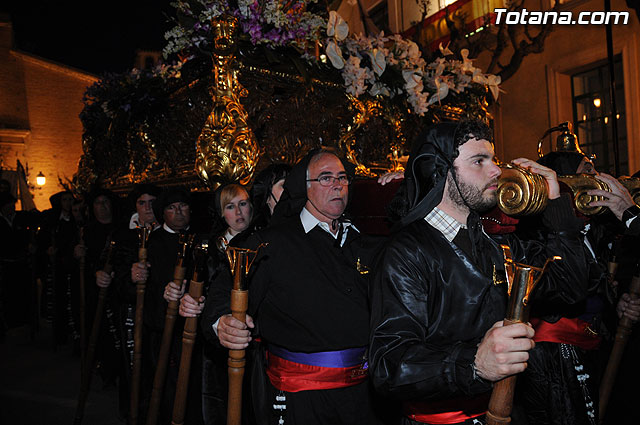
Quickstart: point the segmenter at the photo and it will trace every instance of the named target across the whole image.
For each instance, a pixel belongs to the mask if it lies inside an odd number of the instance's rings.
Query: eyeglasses
[[[327,187],[333,185],[337,181],[343,186],[348,186],[351,182],[351,176],[343,175],[336,177],[329,175],[323,175],[315,179],[307,179],[307,182],[319,182],[321,186]]]

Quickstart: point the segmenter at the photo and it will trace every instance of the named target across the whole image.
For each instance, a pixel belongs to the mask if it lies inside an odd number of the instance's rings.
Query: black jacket
[[[401,400],[432,400],[477,395],[491,390],[491,383],[474,377],[472,366],[478,345],[488,329],[496,322],[504,319],[507,303],[507,289],[505,284],[494,285],[492,276],[482,273],[466,253],[422,219],[403,227],[390,241],[376,270],[372,295],[372,330],[370,350],[370,375],[376,389],[385,395]],[[524,242],[511,235],[505,235],[502,242],[510,246],[514,261],[540,267],[552,255],[562,255],[563,261],[552,264],[534,292],[534,299],[580,298],[586,296],[586,288],[574,282],[586,282],[585,256],[578,228],[566,199],[550,202],[549,214],[556,214],[552,221],[554,230],[545,246],[537,242]],[[486,254],[498,259],[501,254],[498,243],[489,239]]]

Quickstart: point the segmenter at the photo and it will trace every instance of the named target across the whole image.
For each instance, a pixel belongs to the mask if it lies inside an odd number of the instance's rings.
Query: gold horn
[[[548,193],[546,183],[543,177],[513,164],[508,164],[500,163],[502,173],[498,183],[497,198],[499,208],[506,214],[512,216],[521,216],[534,215],[543,211],[547,205]]]
[[[498,206],[505,214],[518,217],[539,214],[546,208],[548,196],[548,188],[544,178],[523,168],[510,164],[500,164],[502,174],[498,182],[497,197]],[[558,176],[558,180],[569,187],[573,197],[576,210],[584,215],[591,216],[603,213],[608,208],[599,206],[589,206],[592,201],[601,200],[601,196],[588,195],[588,191],[594,189],[610,191],[609,186],[592,175],[588,174],[579,174],[575,175]],[[620,181],[629,191],[637,204],[640,199],[640,179],[631,179],[627,178]]]
[[[609,185],[597,179],[595,175],[587,174],[577,174],[575,175],[558,176],[558,180],[566,185],[570,188],[574,198],[575,209],[584,215],[591,216],[598,215],[606,211],[608,207],[596,206],[590,206],[590,202],[602,200],[601,196],[587,194],[589,190],[597,189],[610,191]]]

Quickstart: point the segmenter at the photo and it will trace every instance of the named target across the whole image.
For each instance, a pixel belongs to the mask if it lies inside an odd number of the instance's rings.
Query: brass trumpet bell
[[[546,208],[548,196],[548,192],[546,183],[543,177],[518,166],[511,164],[500,164],[502,173],[498,183],[497,196],[498,207],[506,214],[512,216],[521,216],[534,215],[541,212]]]

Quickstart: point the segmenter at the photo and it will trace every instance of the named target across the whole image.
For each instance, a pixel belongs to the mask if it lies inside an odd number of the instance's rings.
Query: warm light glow
[[[607,124],[608,124],[608,117],[604,117],[604,123]]]
[[[38,172],[40,173],[36,176],[36,182],[38,186],[42,186],[45,185],[46,181],[46,179],[43,173],[42,172]]]
[[[587,119],[587,117],[585,113],[582,117],[582,121],[586,121]]]
[[[620,119],[620,114],[616,114],[616,119]]]
[[[599,108],[601,105],[601,99],[599,98],[595,98],[594,100],[593,98],[593,103],[596,108]]]

